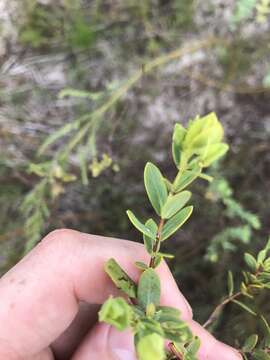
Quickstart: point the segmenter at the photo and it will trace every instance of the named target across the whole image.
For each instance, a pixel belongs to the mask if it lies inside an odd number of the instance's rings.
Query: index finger
[[[118,292],[104,271],[104,262],[113,256],[134,280],[138,280],[139,272],[134,265],[135,258],[140,261],[148,261],[148,257],[142,245],[129,241],[84,234],[71,230],[57,230],[48,235],[38,246],[0,279],[0,322],[5,325],[0,328],[0,339],[7,344],[19,355],[23,358],[32,356],[51,344],[70,324],[76,315],[80,301],[96,304],[102,304],[108,296]],[[160,275],[162,286],[161,300],[164,305],[175,306],[181,309],[183,319],[191,319],[191,310],[184,297],[179,291],[169,270],[164,262],[157,271]]]

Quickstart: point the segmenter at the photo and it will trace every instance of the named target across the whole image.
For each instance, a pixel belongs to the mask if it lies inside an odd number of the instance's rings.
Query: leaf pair
[[[160,297],[160,281],[158,276],[153,269],[149,268],[142,273],[138,284],[138,289],[136,284],[113,258],[111,258],[106,262],[105,266],[105,270],[118,289],[122,290],[123,292],[131,298],[137,298],[140,305],[145,309],[150,304],[159,305]]]
[[[145,187],[150,201],[157,214],[164,220],[168,220],[161,229],[161,233],[158,234],[158,227],[154,220],[150,219],[144,224],[136,218],[132,211],[128,210],[127,214],[131,222],[144,236],[144,242],[148,253],[152,255],[153,250],[153,246],[159,234],[159,240],[164,241],[182,226],[192,213],[193,207],[190,206],[183,208],[191,197],[191,193],[188,191],[183,191],[173,195],[168,193],[167,186],[161,173],[155,165],[151,163],[147,163],[144,173],[144,177]]]
[[[164,205],[161,210],[161,218],[164,219],[169,219],[182,209],[184,206],[189,200],[191,196],[191,192],[187,191],[183,191],[175,195],[169,195]]]
[[[153,247],[153,241],[155,241],[157,234],[157,226],[152,219],[148,220],[145,224],[141,223],[132,212],[128,209],[127,214],[131,222],[140,232],[144,234],[144,239],[146,246],[147,250],[151,255]],[[163,227],[160,238],[162,242],[175,233],[188,219],[192,213],[193,209],[193,206],[188,206],[181,210],[168,220]]]
[[[184,191],[175,195],[169,194],[168,196],[168,192],[165,180],[157,166],[149,162],[145,165],[144,176],[144,182],[147,194],[150,201],[157,214],[163,219],[169,219],[174,215],[187,203],[191,196],[191,193],[188,191]]]
[[[196,360],[196,354],[198,345],[196,341],[192,341],[193,336],[187,324],[180,319],[180,313],[178,309],[164,306],[160,306],[160,295],[161,289],[160,280],[155,271],[151,268],[147,268],[141,275],[137,286],[114,259],[110,259],[105,266],[105,270],[117,287],[130,297],[136,295],[137,305],[129,305],[125,299],[119,297],[115,298],[109,298],[103,305],[99,313],[99,320],[103,321],[116,327],[120,332],[128,327],[132,327],[135,334],[135,343],[139,360],[165,360],[164,339],[180,343],[189,344],[184,350],[186,355],[183,359],[190,360]]]

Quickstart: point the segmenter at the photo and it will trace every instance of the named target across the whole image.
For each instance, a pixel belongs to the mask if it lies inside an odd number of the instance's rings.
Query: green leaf
[[[262,271],[264,272],[260,272],[258,276],[258,280],[261,282],[266,283],[270,282],[270,272],[268,272]]]
[[[80,147],[78,150],[79,165],[80,167],[81,176],[82,184],[85,186],[89,185],[87,160],[87,156],[88,148],[86,147]]]
[[[231,19],[232,25],[233,25],[247,19],[252,16],[252,14],[257,2],[256,0],[240,0],[242,1],[237,1],[235,4],[235,9]]]
[[[181,145],[185,136],[186,132],[186,129],[180,124],[175,124],[172,141],[172,151],[173,157],[175,164],[178,167],[180,165],[181,153]]]
[[[244,259],[249,268],[253,271],[256,271],[257,269],[257,264],[256,260],[251,254],[247,253],[244,254]]]
[[[170,331],[168,330],[174,331],[178,333],[182,331],[188,327],[187,323],[180,319],[169,319],[171,320],[162,321],[161,324],[164,331]]]
[[[243,303],[237,300],[232,300],[232,302],[236,304],[242,308],[249,313],[255,316],[257,315],[250,307]]]
[[[263,80],[263,86],[267,88],[269,88],[270,86],[270,71],[268,71],[264,77]]]
[[[253,356],[255,360],[270,360],[270,355],[265,352],[265,351],[261,349],[257,349],[259,350],[255,350],[253,353]]]
[[[163,259],[163,256],[159,253],[157,254],[156,254],[154,262],[154,266],[152,267],[157,268],[159,266]]]
[[[117,288],[122,290],[125,293],[131,298],[136,298],[137,288],[136,284],[135,283],[126,273],[120,266],[112,257],[111,259],[110,259],[106,262],[105,266],[105,270],[106,272],[117,287]]]
[[[180,228],[188,219],[190,216],[193,210],[193,206],[188,206],[181,210],[176,214],[169,220],[166,222],[162,230],[161,236],[161,240],[164,241]]]
[[[164,179],[168,192],[172,192],[173,188],[173,185],[168,179],[164,178]]]
[[[164,337],[164,332],[162,328],[160,323],[151,317],[145,317],[144,315],[144,317],[140,319],[140,326],[144,334],[142,335],[145,335],[149,333],[155,333]],[[149,304],[147,307],[145,312],[147,313],[147,308],[148,310],[150,305],[152,308],[156,306],[153,304]]]
[[[163,338],[159,335],[155,333],[151,334],[149,334],[141,338],[138,342],[137,347],[137,351],[139,360],[164,360],[166,357],[164,347],[164,342]]]
[[[270,257],[266,259],[263,264],[263,267],[265,271],[270,271]]]
[[[180,320],[180,316],[181,314],[179,310],[175,308],[167,306],[159,306],[155,309],[157,310],[156,315],[157,320],[161,323],[164,322],[174,320]]]
[[[65,88],[59,92],[58,97],[61,99],[68,96],[73,97],[84,98],[88,98],[94,101],[96,101],[100,99],[105,94],[102,92],[92,92],[84,91],[76,89],[70,88]]]
[[[222,126],[214,112],[212,112],[203,117],[197,117],[192,121],[190,123],[188,127],[186,136],[183,143],[184,149],[192,147],[193,148],[203,147],[209,143],[218,143],[222,140],[223,136],[223,130]]]
[[[203,163],[203,167],[207,167],[210,166],[210,165],[221,157],[224,156],[227,151],[228,151],[229,147],[227,144],[223,143],[219,143],[217,144],[213,144],[208,146],[205,156],[201,159]]]
[[[265,248],[268,252],[270,249],[270,236],[265,247]]]
[[[156,312],[156,308],[154,304],[152,303],[151,303],[147,305],[146,310],[146,316],[150,318],[153,318]]]
[[[186,170],[182,173],[179,173],[180,175],[176,177],[175,183],[173,185],[173,191],[177,193],[185,188],[189,185],[199,176],[201,172],[201,168],[200,167],[196,167],[196,169],[192,170]]]
[[[187,323],[179,319],[177,320],[172,320],[164,322],[162,322],[162,330],[163,328],[165,338],[175,342],[182,343],[186,343],[186,342],[191,340],[192,339],[192,335],[191,331],[188,326]]]
[[[267,251],[268,250],[265,249],[261,250],[258,254],[257,259],[257,263],[261,265],[262,265],[262,264],[266,258],[267,254]]]
[[[146,308],[148,304],[152,303],[157,306],[158,304],[159,306],[160,298],[160,280],[158,276],[154,270],[150,268],[143,272],[140,278],[138,286],[137,297],[140,304],[145,308]]]
[[[194,338],[189,345],[188,344],[187,351],[188,355],[196,355],[200,347],[201,342],[199,338],[200,337],[195,336]]]
[[[132,310],[131,308],[126,302],[123,298],[119,297],[115,298],[109,298],[102,306],[100,311],[99,312],[99,321],[115,326],[117,330],[122,331],[124,330],[130,325],[132,317]]]
[[[234,290],[234,282],[233,275],[231,271],[228,271],[227,281],[228,287],[228,293],[230,297],[233,294]]]
[[[203,179],[209,182],[210,184],[214,179],[213,177],[209,175],[204,173],[200,173],[199,176],[199,178]]]
[[[183,191],[175,195],[169,195],[161,211],[161,217],[164,219],[168,219],[170,218],[177,213],[180,209],[184,207],[185,205],[189,200],[191,196],[191,192],[187,191]]]
[[[38,150],[38,154],[39,156],[43,154],[49,146],[55,142],[62,137],[63,137],[70,133],[71,131],[79,129],[80,123],[79,121],[74,121],[74,122],[66,124],[59,129],[55,131],[50,135],[49,135],[43,143]]]
[[[152,238],[144,234],[143,236],[144,242],[145,247],[147,251],[150,255],[152,255],[154,242],[155,239]],[[158,230],[158,226],[157,225],[153,219],[148,219],[145,224],[146,228],[147,228],[156,236]]]
[[[126,212],[131,222],[135,227],[136,228],[141,232],[152,239],[155,240],[156,236],[156,234],[154,233],[147,227],[139,221],[133,213],[132,211],[128,210]]]
[[[245,283],[243,282],[241,282],[240,287],[241,294],[247,297],[252,298],[254,297],[250,294],[249,295],[248,289]]]
[[[153,164],[149,162],[148,162],[145,167],[144,174],[144,182],[147,194],[152,205],[158,215],[162,214],[161,213],[161,210],[166,201],[168,193],[167,192],[167,188],[163,177],[159,169]]]
[[[249,336],[247,340],[245,342],[242,348],[243,351],[246,352],[251,352],[255,347],[258,341],[258,335],[256,334],[252,334],[254,335]]]
[[[261,318],[263,326],[264,341],[265,347],[270,347],[270,327],[267,321],[263,315],[261,315]]]
[[[135,266],[139,269],[144,271],[144,270],[148,269],[148,265],[143,262],[137,261],[136,263],[135,261]]]
[[[157,255],[159,255],[164,258],[173,259],[175,256],[172,254],[160,252],[158,252]]]

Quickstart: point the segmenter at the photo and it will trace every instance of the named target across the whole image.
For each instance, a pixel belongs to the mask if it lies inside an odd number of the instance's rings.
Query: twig
[[[160,221],[158,228],[157,234],[156,236],[156,240],[153,247],[153,255],[152,255],[150,260],[149,267],[153,268],[155,264],[156,254],[158,251],[160,247],[161,238],[161,234],[164,224],[164,219],[161,218]]]
[[[207,320],[203,325],[204,328],[208,327],[211,324],[217,319],[220,313],[224,307],[226,305],[232,301],[234,300],[241,295],[241,292],[237,292],[237,293],[232,295],[228,297],[224,300],[218,305],[216,307]]]
[[[179,360],[183,360],[182,354],[179,353],[176,348],[174,344],[171,342],[168,346],[173,355]]]
[[[241,293],[243,292],[239,291],[238,292],[226,298],[218,305],[216,307],[208,319],[203,325],[204,329],[205,328],[212,324],[218,317],[223,308],[229,303],[236,299],[237,298],[243,294]],[[254,275],[256,276],[256,278],[258,277],[261,272],[261,271],[259,268]],[[247,287],[247,291],[253,287],[253,284],[248,284]]]

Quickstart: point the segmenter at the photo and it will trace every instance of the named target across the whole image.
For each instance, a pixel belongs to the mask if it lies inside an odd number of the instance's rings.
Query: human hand
[[[54,359],[91,360],[136,360],[132,336],[128,331],[120,333],[113,328],[103,323],[97,323],[98,304],[102,304],[110,295],[117,295],[117,291],[104,271],[104,264],[107,259],[112,257],[116,259],[132,278],[137,281],[140,273],[134,266],[134,254],[136,254],[136,260],[147,261],[148,257],[142,245],[129,241],[90,235],[70,230],[56,230],[48,235],[43,241],[14,267],[0,279],[0,359],[17,360],[50,360]],[[201,347],[199,351],[200,360],[238,360],[242,358],[234,349],[218,341],[197,323],[193,321],[191,308],[179,290],[165,262],[157,270],[161,279],[162,289],[161,300],[162,304],[179,308],[183,319],[187,321],[195,334],[201,338]]]

